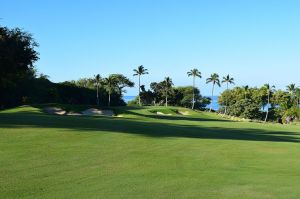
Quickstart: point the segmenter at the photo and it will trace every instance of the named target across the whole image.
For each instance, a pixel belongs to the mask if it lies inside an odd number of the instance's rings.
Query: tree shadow
[[[295,143],[300,141],[299,134],[292,132],[279,131],[248,128],[242,128],[222,127],[222,121],[215,124],[220,126],[205,127],[201,126],[201,121],[198,125],[194,123],[190,125],[186,124],[177,124],[163,123],[158,120],[145,121],[126,118],[99,117],[79,116],[58,116],[30,113],[17,114],[7,113],[0,113],[0,128],[20,128],[29,127],[67,129],[85,132],[88,131],[92,131],[102,133],[106,132],[134,134],[152,137],[167,137],[186,138],[209,139],[245,140],[246,141],[260,141],[283,142],[293,142]]]

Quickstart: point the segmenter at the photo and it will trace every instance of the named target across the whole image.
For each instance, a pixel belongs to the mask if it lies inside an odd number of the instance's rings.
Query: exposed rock
[[[294,117],[289,116],[287,117],[286,118],[286,124],[289,124],[293,122],[294,118]]]

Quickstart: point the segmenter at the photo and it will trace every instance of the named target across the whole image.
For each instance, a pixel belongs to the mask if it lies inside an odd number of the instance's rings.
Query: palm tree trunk
[[[109,107],[111,103],[111,93],[109,92],[108,105]]]
[[[97,104],[99,107],[99,86],[97,84]]]
[[[167,108],[168,104],[168,96],[166,94],[166,101],[165,105]]]
[[[210,112],[212,111],[213,102],[214,90],[214,88],[215,84],[213,82],[212,94],[211,105],[209,113]]]
[[[226,103],[224,115],[228,114],[227,113],[228,101],[228,95],[226,98]],[[228,81],[227,83],[227,92],[228,90]]]
[[[270,97],[270,93],[268,90],[268,98],[267,109],[266,113],[265,122],[267,121],[268,117],[269,109]]]
[[[192,101],[193,99],[192,104],[192,109],[194,109],[195,99],[195,76],[193,76],[193,97]]]
[[[139,76],[139,104],[141,107],[141,103],[140,90],[140,74]]]

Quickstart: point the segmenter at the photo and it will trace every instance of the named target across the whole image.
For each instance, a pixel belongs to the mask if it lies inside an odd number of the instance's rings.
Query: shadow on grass
[[[259,141],[286,142],[299,142],[300,140],[298,134],[290,132],[243,128],[226,128],[218,126],[206,127],[192,125],[163,123],[158,120],[157,122],[152,120],[147,122],[146,121],[122,118],[98,117],[70,116],[56,116],[32,113],[0,113],[0,127],[5,128],[20,128],[27,127],[50,128],[56,128],[69,129],[79,131],[92,131],[99,132],[104,131],[109,132],[135,134],[153,137],[170,137],[187,138],[210,139],[225,139],[236,140]],[[219,125],[224,121],[220,121],[214,125]]]

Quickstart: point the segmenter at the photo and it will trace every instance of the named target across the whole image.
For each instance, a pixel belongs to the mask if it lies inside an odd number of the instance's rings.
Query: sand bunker
[[[178,111],[178,114],[182,115],[186,115],[184,116],[189,115],[191,114],[187,111]]]
[[[156,112],[157,115],[166,115],[171,116],[173,114],[167,114],[160,112]]]
[[[73,112],[68,112],[67,115],[70,116],[81,116],[83,114],[79,113]]]
[[[103,115],[104,116],[113,116],[114,114],[115,113],[111,110],[102,110],[94,108],[87,109],[83,111],[80,113],[72,112],[68,112],[62,109],[63,108],[55,107],[47,107],[43,109],[45,110],[44,111],[49,114],[58,115],[78,116],[84,115],[89,116]]]
[[[56,107],[48,107],[44,108],[44,111],[49,114],[60,115],[65,115],[66,113],[66,111],[60,108]]]
[[[92,116],[98,115],[113,116],[114,114],[115,113],[111,110],[100,110],[95,108],[91,108],[89,109],[88,109],[82,112],[83,115],[87,115]]]

